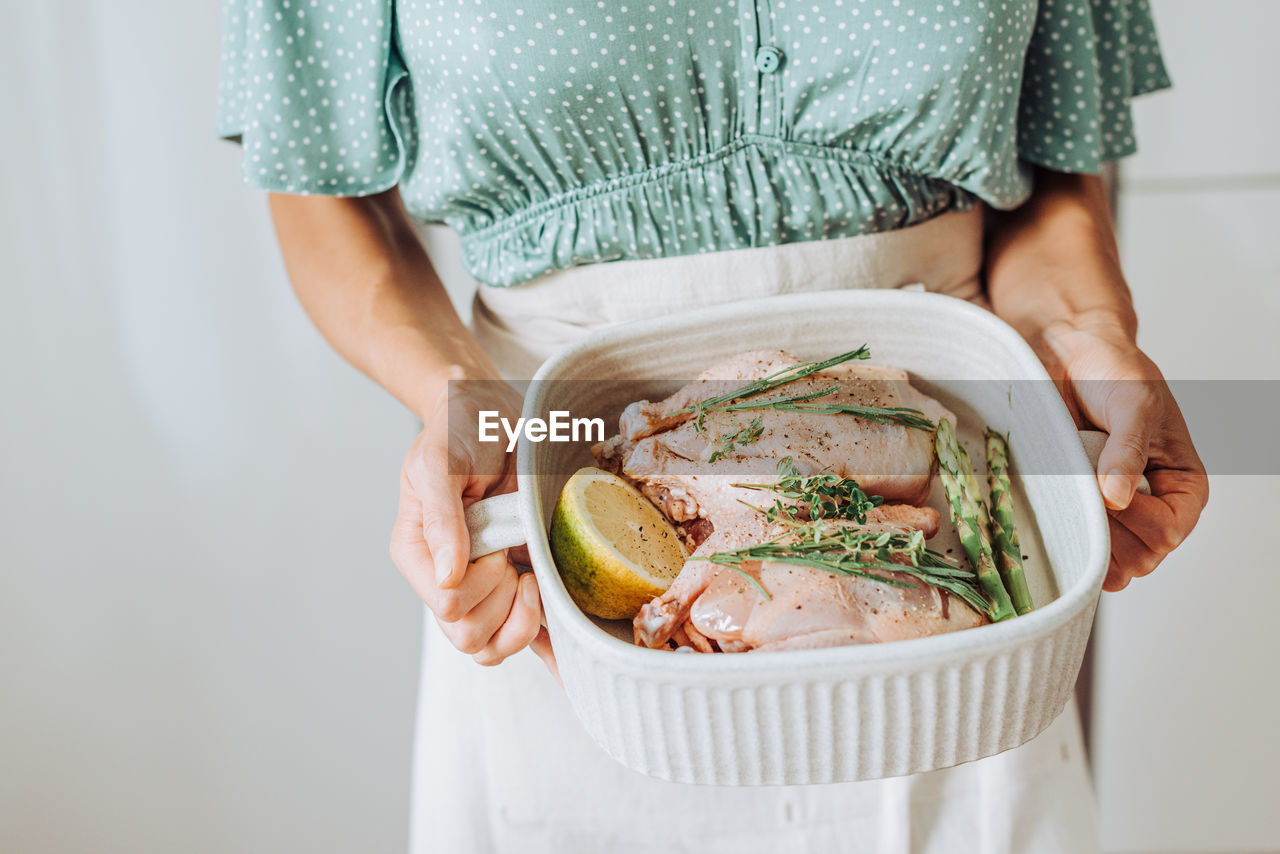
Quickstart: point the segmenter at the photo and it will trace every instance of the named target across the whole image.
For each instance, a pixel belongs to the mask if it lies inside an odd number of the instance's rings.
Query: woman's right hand
[[[549,641],[541,626],[541,603],[533,574],[519,575],[505,552],[468,563],[470,544],[462,509],[477,499],[515,490],[514,459],[499,443],[480,443],[474,434],[479,410],[496,410],[511,419],[522,409],[518,393],[499,380],[492,364],[459,317],[446,290],[432,266],[396,189],[382,193],[359,198],[271,193],[271,211],[290,278],[302,304],[322,332],[343,356],[422,417],[425,426],[406,456],[402,469],[399,507],[390,545],[393,561],[433,613],[451,642],[483,664],[496,664],[530,644],[555,672]],[[451,406],[459,434],[450,436]]]
[[[462,511],[480,498],[515,491],[514,453],[506,453],[504,443],[480,443],[474,430],[480,410],[495,410],[514,421],[521,411],[521,397],[507,383],[494,379],[449,382],[424,414],[424,427],[406,455],[401,471],[399,508],[392,532],[390,550],[394,563],[435,616],[443,632],[453,645],[482,665],[495,665],[529,645],[555,675],[556,667],[546,630],[541,625],[542,611],[537,583],[532,572],[519,573],[508,551],[493,553],[469,563],[470,539]]]

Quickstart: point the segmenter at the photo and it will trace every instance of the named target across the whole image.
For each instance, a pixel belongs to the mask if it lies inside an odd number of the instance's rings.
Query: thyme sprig
[[[734,433],[720,435],[716,441],[721,446],[711,453],[708,462],[713,463],[733,452],[737,447],[752,444],[759,440],[763,434],[763,422],[761,417],[757,416],[747,425]]]
[[[906,407],[876,407],[847,404],[813,403],[815,399],[827,396],[839,390],[838,385],[814,392],[762,401],[749,400],[766,392],[853,359],[864,360],[870,357],[870,349],[864,345],[856,349],[824,360],[806,362],[786,367],[731,391],[695,402],[689,406],[666,413],[665,418],[687,413],[693,414],[695,429],[702,436],[705,432],[705,417],[709,412],[720,411],[726,412],[767,409],[824,414],[850,414],[866,420],[899,425],[910,428],[931,431],[935,429],[934,423],[918,410]]]
[[[769,509],[761,509],[770,523],[782,517],[793,521],[798,518],[802,503],[807,509],[809,519],[814,521],[825,518],[846,519],[865,525],[868,511],[884,502],[883,496],[865,494],[855,479],[842,477],[826,469],[814,475],[803,476],[789,455],[779,460],[776,470],[776,481],[768,484],[748,483],[736,483],[732,486],[773,492],[780,496]],[[783,504],[782,497],[797,503]]]
[[[923,533],[869,532],[851,528],[831,528],[818,521],[794,527],[780,538],[731,551],[713,553],[705,559],[747,575],[741,564],[752,561],[765,561],[810,567],[839,575],[862,577],[895,587],[916,588],[914,583],[881,574],[887,572],[899,573],[954,594],[976,612],[990,617],[989,605],[977,585],[975,573],[950,562],[944,555],[925,546]],[[905,558],[906,562],[894,562],[894,556]],[[768,597],[757,580],[757,587]]]

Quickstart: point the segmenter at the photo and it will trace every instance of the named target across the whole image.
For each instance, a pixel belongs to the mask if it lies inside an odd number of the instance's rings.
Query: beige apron
[[[1037,854],[1088,854],[1098,849],[1096,824],[1076,711],[1073,705],[1040,737],[1019,749],[952,769],[890,780],[802,787],[699,787],[662,782],[624,769],[593,744],[575,719],[562,690],[532,653],[525,651],[496,668],[482,668],[452,648],[428,614],[425,631],[415,753],[412,852],[546,854],[639,854],[643,852],[770,854],[780,851],[823,852]],[[549,354],[602,326],[729,301],[780,293],[859,287],[920,287],[981,302],[982,213],[948,213],[909,229],[864,236],[673,258],[598,264],[557,272],[513,289],[480,288],[473,305],[474,333],[508,379],[528,379]]]
[[[482,346],[509,379],[527,379],[550,354],[589,332],[620,322],[681,312],[714,304],[778,294],[855,288],[919,286],[982,303],[982,211],[977,209],[964,213],[948,213],[907,229],[862,236],[669,258],[590,265],[555,272],[518,288],[479,288],[473,303],[473,329]]]

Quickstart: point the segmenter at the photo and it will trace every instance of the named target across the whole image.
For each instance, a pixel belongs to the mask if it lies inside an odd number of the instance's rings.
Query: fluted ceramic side
[[[1042,732],[1062,711],[1071,695],[1092,618],[1091,608],[1055,634],[1029,638],[981,660],[957,660],[926,670],[842,679],[821,678],[799,670],[792,681],[760,681],[747,674],[699,687],[670,684],[643,672],[623,672],[599,665],[577,648],[561,653],[560,668],[574,705],[590,735],[608,753],[632,769],[674,782],[723,785],[766,785],[823,783],[882,778],[932,770],[988,756],[1024,743]]]
[[[888,644],[788,652],[708,655],[642,649],[628,644],[626,624],[596,624],[575,607],[559,579],[546,542],[546,524],[560,487],[582,449],[522,443],[520,450],[520,508],[566,692],[581,723],[600,746],[628,768],[668,780],[719,785],[807,784],[870,779],[927,771],[981,758],[1023,744],[1048,727],[1070,698],[1084,652],[1109,554],[1105,513],[1069,416],[1033,353],[1012,330],[989,314],[944,296],[876,291],[781,297],[620,328],[551,360],[539,374],[545,385],[526,401],[526,417],[551,408],[615,415],[628,400],[613,399],[610,383],[553,383],[557,379],[675,377],[741,349],[744,341],[790,349],[805,359],[840,351],[852,340],[869,341],[877,361],[897,365],[945,393],[950,377],[988,381],[954,390],[952,402],[970,408],[971,429],[1013,430],[1014,467],[1056,473],[1026,478],[1019,525],[1027,520],[1025,549],[1041,551],[1046,573],[1036,610],[1012,620],[952,634]],[[1020,389],[1018,407],[1003,381],[1040,380]],[[1019,444],[1017,437],[1033,435],[1042,441]]]

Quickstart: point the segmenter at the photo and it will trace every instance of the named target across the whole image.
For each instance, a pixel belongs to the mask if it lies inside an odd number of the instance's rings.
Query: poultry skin
[[[776,501],[804,519],[811,509],[790,498],[750,487],[777,483],[780,461],[789,458],[792,472],[803,477],[823,472],[856,481],[866,493],[890,502],[867,509],[864,522],[832,518],[821,523],[868,533],[936,534],[941,520],[933,508],[921,506],[928,497],[936,467],[933,432],[848,414],[765,408],[680,412],[699,402],[721,396],[802,363],[782,350],[755,350],[723,360],[661,402],[637,401],[623,409],[618,434],[591,449],[599,465],[629,479],[683,530],[691,555],[669,589],[642,607],[633,622],[635,643],[653,648],[685,648],[703,652],[793,649],[891,641],[971,628],[988,621],[958,597],[903,572],[876,571],[909,587],[777,560],[746,560],[733,569],[706,559],[712,555],[785,538],[790,528],[764,511]],[[876,365],[846,362],[749,397],[753,403],[826,392],[813,398],[823,404],[913,408],[932,421],[955,416],[939,403],[911,386],[904,371]]]
[[[855,576],[838,575],[819,569],[772,561],[750,561],[739,566],[770,595],[766,599],[753,583],[734,570],[700,558],[770,539],[785,532],[781,526],[758,522],[754,532],[741,525],[715,532],[695,551],[669,589],[642,608],[633,621],[636,644],[663,649],[669,642],[701,652],[799,649],[882,642],[926,636],[975,627],[988,621],[957,597],[904,574],[885,571],[883,575],[914,585],[910,587],[893,586]],[[937,532],[940,519],[933,508],[904,505],[883,505],[869,511],[864,526],[845,521],[826,523],[871,532],[923,532],[928,538]]]
[[[639,401],[626,406],[619,420],[619,433],[591,449],[600,467],[628,478],[675,523],[684,523],[690,547],[696,547],[712,530],[755,514],[749,505],[760,501],[758,492],[732,484],[772,482],[778,461],[789,456],[802,475],[825,470],[857,481],[867,493],[910,504],[926,501],[936,461],[930,432],[853,416],[761,409],[705,414],[701,431],[690,413],[670,414],[801,362],[781,349],[748,351],[720,362],[662,402]],[[750,398],[756,402],[832,389],[820,402],[879,407],[910,407],[932,420],[953,416],[941,404],[910,386],[906,372],[888,367],[855,363],[832,367]],[[759,437],[724,451],[726,437],[751,426],[759,418]]]

